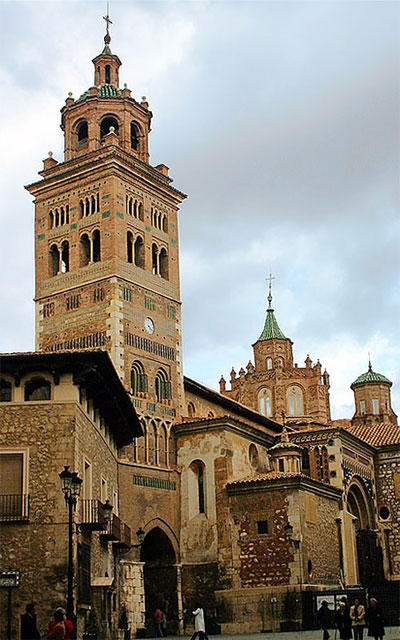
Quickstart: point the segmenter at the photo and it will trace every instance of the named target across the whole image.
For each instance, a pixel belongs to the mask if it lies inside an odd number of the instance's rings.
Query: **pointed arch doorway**
[[[160,527],[156,526],[147,533],[141,548],[141,562],[145,562],[143,567],[145,597],[146,623],[152,625],[154,621],[154,611],[159,607],[164,613],[166,626],[168,634],[177,634],[180,616],[178,604],[178,589],[180,581],[178,575],[178,570],[176,552],[169,536]]]

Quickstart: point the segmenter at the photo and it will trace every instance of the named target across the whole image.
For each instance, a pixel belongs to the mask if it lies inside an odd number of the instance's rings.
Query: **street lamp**
[[[82,483],[82,479],[78,476],[77,472],[71,472],[69,466],[65,466],[63,471],[59,475],[62,485],[62,489],[64,496],[65,502],[68,508],[68,566],[67,607],[67,617],[75,623],[74,608],[73,585],[74,568],[73,563],[73,511],[76,507],[77,501],[79,497]]]

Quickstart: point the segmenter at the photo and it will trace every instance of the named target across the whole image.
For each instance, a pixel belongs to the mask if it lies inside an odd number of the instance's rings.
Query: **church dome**
[[[391,386],[392,382],[382,374],[374,372],[372,369],[371,363],[369,363],[368,371],[362,374],[350,385],[353,390],[353,387],[360,384],[371,383],[385,383]]]

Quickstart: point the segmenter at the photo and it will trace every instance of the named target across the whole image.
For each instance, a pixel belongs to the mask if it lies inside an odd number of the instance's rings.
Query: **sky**
[[[185,374],[217,390],[222,372],[228,381],[230,370],[246,366],[265,320],[268,273],[273,272],[273,304],[280,329],[294,341],[295,360],[301,366],[307,354],[330,372],[331,408],[333,418],[351,418],[354,408],[350,382],[367,369],[370,352],[373,368],[393,380],[392,403],[397,414],[400,410],[399,276],[400,256],[399,176],[400,162],[400,2],[204,1],[122,1],[112,0],[111,50],[121,58],[120,82],[127,83],[134,97],[146,96],[154,115],[150,142],[151,164],[168,164],[175,186],[189,195],[180,212],[181,288]],[[0,65],[0,274],[0,352],[34,349],[34,311],[33,204],[23,185],[34,182],[50,149],[62,161],[63,141],[59,113],[70,90],[76,98],[93,83],[92,59],[103,47],[105,1],[2,1],[2,35]]]

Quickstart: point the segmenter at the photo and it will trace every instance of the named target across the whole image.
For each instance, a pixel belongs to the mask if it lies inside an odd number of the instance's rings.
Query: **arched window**
[[[40,378],[33,378],[25,384],[24,395],[24,400],[27,401],[51,400],[51,386],[50,382],[44,379],[39,377]]]
[[[191,510],[194,517],[197,514],[205,513],[205,464],[198,460],[191,463],[190,468],[192,475],[189,482],[189,501],[191,502],[191,498],[198,503],[193,505],[195,508]],[[190,495],[192,492],[198,495]]]
[[[100,138],[103,139],[109,133],[110,127],[114,127],[114,133],[119,136],[119,127],[118,122],[115,117],[107,116],[101,121],[100,130]]]
[[[128,263],[133,263],[133,236],[132,232],[128,231],[127,234],[127,259]]]
[[[136,151],[138,148],[139,137],[138,133],[138,129],[135,123],[133,122],[132,122],[130,127],[131,143],[131,148]]]
[[[156,424],[152,421],[149,426],[148,431],[148,463],[156,466]]]
[[[54,216],[52,211],[50,211],[49,214],[49,228],[52,229],[53,229],[54,225]]]
[[[139,438],[136,439],[137,447],[137,458],[138,462],[146,462],[146,450],[147,430],[145,421],[142,419],[141,421],[143,433],[144,435]]]
[[[97,229],[93,231],[92,238],[92,256],[93,262],[99,262],[101,258],[100,247],[100,231]]]
[[[278,361],[279,365],[282,367],[284,367],[284,362],[283,357],[279,356]]]
[[[270,389],[263,387],[265,388],[260,389],[258,395],[258,408],[260,413],[268,417],[272,416],[272,392]]]
[[[91,198],[91,212],[93,215],[96,211],[96,201],[94,195],[92,195]]]
[[[110,84],[111,80],[111,69],[110,65],[105,65],[105,82],[106,84]]]
[[[69,205],[66,205],[66,218],[65,220],[66,224],[69,224]]]
[[[189,402],[187,407],[188,415],[191,418],[195,417],[196,413],[195,407],[193,403],[191,402]]]
[[[139,236],[138,236],[135,241],[134,246],[134,264],[140,268],[144,269],[145,267],[145,255],[144,244],[143,239]]]
[[[133,394],[136,395],[144,393],[147,393],[148,387],[147,376],[144,371],[143,365],[139,361],[135,361],[132,365],[131,372],[131,389]]]
[[[66,241],[64,241],[61,246],[61,273],[65,273],[69,271],[69,243]]]
[[[129,198],[128,201],[128,214],[131,215],[132,215],[132,198]]]
[[[299,416],[303,415],[303,393],[300,387],[296,385],[292,385],[288,387],[286,395],[287,399],[287,410],[289,416]]]
[[[267,360],[267,369],[270,370],[272,369],[273,361],[272,363],[272,358],[268,357]]]
[[[0,379],[0,402],[11,402],[12,394],[12,387],[10,382],[4,379]]]
[[[159,258],[159,262],[160,272],[161,277],[168,280],[169,276],[168,254],[165,248],[162,248],[160,252]]]
[[[168,231],[167,222],[167,218],[164,214],[162,221],[162,229],[165,233],[166,232]]]
[[[158,463],[163,466],[167,466],[167,437],[166,430],[164,425],[160,425],[159,429],[158,444]]]
[[[64,207],[61,207],[60,214],[60,224],[61,226],[65,224],[65,212]]]
[[[157,246],[154,243],[152,246],[152,271],[153,275],[158,275],[158,250]]]
[[[60,261],[59,251],[58,247],[55,244],[50,247],[49,253],[50,261],[49,268],[50,274],[51,276],[55,276],[58,274],[59,270],[59,259]]]
[[[137,217],[137,202],[135,198],[133,201],[132,214],[136,219]]]
[[[79,147],[87,145],[88,139],[88,123],[85,121],[83,121],[78,125],[77,130],[77,137],[78,145]]]
[[[155,387],[156,397],[158,402],[162,402],[171,399],[171,383],[169,379],[165,370],[160,368],[157,372],[155,380]]]
[[[58,227],[60,223],[59,213],[58,209],[55,209],[55,227]]]
[[[138,215],[137,217],[142,221],[144,220],[143,207],[143,205],[140,201],[138,204]]]
[[[253,468],[257,468],[259,463],[259,456],[258,451],[256,446],[252,443],[249,448],[249,459],[250,463]]]
[[[89,216],[90,214],[90,203],[89,198],[86,198],[85,201],[85,216]]]
[[[83,200],[81,200],[79,201],[80,213],[80,218],[83,218],[84,216],[84,209],[85,209]]]
[[[89,238],[87,234],[83,234],[80,239],[80,267],[85,266],[89,264],[90,260],[90,243]]]

